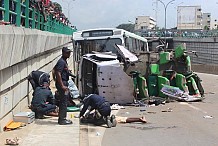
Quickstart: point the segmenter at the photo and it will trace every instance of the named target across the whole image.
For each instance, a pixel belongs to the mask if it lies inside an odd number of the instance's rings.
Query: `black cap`
[[[67,52],[65,53],[71,52],[73,51],[67,48],[68,47],[63,47],[62,50],[62,52]]]

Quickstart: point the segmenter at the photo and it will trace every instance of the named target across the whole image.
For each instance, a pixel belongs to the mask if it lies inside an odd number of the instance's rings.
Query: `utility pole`
[[[167,22],[166,17],[167,9],[168,5],[172,3],[172,2],[176,0],[172,0],[170,1],[166,4],[160,0],[158,0],[159,2],[163,4],[165,13],[165,28],[164,26],[165,30],[164,38],[165,40],[165,47],[164,48],[166,52],[166,30],[167,28],[166,27],[166,22],[167,24],[166,20]]]
[[[158,17],[157,18],[158,10],[158,0],[156,0],[156,7],[155,16],[156,22],[155,31],[157,29]]]
[[[67,0],[63,0],[61,1],[67,3],[67,8],[68,18],[70,21],[70,11],[72,7],[70,7],[73,1],[74,2],[76,0],[71,0],[65,1]]]

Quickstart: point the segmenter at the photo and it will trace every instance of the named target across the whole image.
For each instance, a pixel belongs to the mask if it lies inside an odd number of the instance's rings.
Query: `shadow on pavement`
[[[58,119],[36,119],[35,122],[35,124],[40,125],[58,125]]]

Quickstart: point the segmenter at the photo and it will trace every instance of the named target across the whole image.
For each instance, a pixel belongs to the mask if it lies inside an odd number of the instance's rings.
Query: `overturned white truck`
[[[120,62],[117,58],[117,55],[110,53],[97,53],[87,54],[82,57],[80,61],[79,72],[79,87],[81,96],[82,96],[93,93],[97,94],[104,97],[111,103],[119,103],[121,104],[132,103],[134,99],[134,88],[133,79],[123,71],[124,67],[124,64]],[[119,46],[119,48],[124,50],[120,50],[122,55],[131,63],[137,61],[137,57],[121,46]]]

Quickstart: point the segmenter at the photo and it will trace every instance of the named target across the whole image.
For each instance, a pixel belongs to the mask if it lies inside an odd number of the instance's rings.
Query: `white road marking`
[[[189,107],[198,111],[200,111],[204,113],[205,114],[207,114],[207,112],[197,107],[192,105],[185,102],[181,102],[178,104],[189,106]]]

